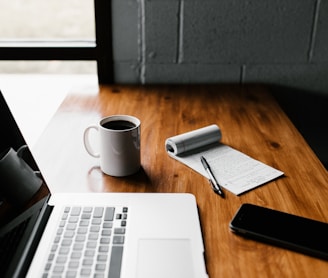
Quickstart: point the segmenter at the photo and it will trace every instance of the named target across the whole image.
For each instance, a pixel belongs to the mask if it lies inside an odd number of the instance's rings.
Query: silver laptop
[[[143,278],[152,277],[187,277],[208,277],[204,260],[204,248],[196,201],[193,195],[189,194],[155,193],[109,193],[67,194],[49,194],[49,195],[26,208],[16,207],[12,203],[7,210],[5,195],[0,206],[0,272],[2,277],[126,277],[138,277]],[[0,148],[10,147],[17,149],[26,143],[1,93],[0,92],[1,125],[8,137],[0,139]],[[31,154],[31,167],[38,168]]]

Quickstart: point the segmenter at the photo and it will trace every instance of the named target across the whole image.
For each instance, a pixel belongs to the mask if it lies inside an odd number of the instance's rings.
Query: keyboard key
[[[70,213],[70,215],[75,216],[76,216],[80,215],[81,209],[81,207],[73,207]]]
[[[96,271],[103,272],[101,271],[105,271],[106,267],[106,265],[104,264],[96,264]]]
[[[77,223],[79,219],[79,217],[75,216],[70,216],[68,220],[70,224],[71,223]]]
[[[107,261],[108,257],[107,255],[98,255],[97,257],[97,261],[100,262],[102,262]]]
[[[86,256],[84,257],[94,257],[95,253],[95,250],[86,250],[84,255]]]
[[[77,269],[79,266],[79,261],[70,261],[68,265],[68,268],[71,269]]]
[[[57,248],[58,250],[58,245],[57,244],[53,244],[51,250],[51,252],[56,252]]]
[[[96,248],[97,246],[97,242],[95,241],[88,241],[87,244],[87,248],[92,249]]]
[[[105,216],[104,220],[107,221],[112,221],[114,217],[115,208],[111,207],[106,207]]]
[[[86,234],[88,230],[88,228],[86,227],[80,227],[77,231],[78,234]]]
[[[72,244],[72,240],[70,239],[64,239],[61,244],[63,246],[70,246]]]
[[[120,277],[121,269],[122,258],[123,252],[123,246],[113,246],[112,249],[110,261],[110,264],[108,277]]]
[[[102,219],[100,218],[93,218],[92,220],[92,224],[95,225],[100,225],[102,221]]]
[[[72,238],[74,236],[74,232],[70,230],[66,231],[64,234],[64,238]]]
[[[84,242],[86,239],[86,235],[77,235],[75,239],[76,242]]]
[[[109,229],[104,229],[103,231],[102,229],[101,235],[104,236],[110,236],[111,234],[111,230]]]
[[[77,226],[77,224],[75,223],[69,223],[66,228],[68,230],[75,230]]]
[[[92,226],[90,229],[91,232],[99,232],[100,231],[100,227],[98,226]]]
[[[81,219],[90,219],[91,218],[91,214],[87,213],[83,213],[85,214],[82,214]]]
[[[57,231],[57,235],[61,235],[63,233],[64,229],[62,228],[58,228]]]
[[[100,253],[105,253],[109,251],[109,247],[106,245],[101,245],[98,250]]]
[[[77,277],[77,273],[78,272],[74,271],[71,270],[66,273],[66,278],[73,278]]]
[[[64,266],[61,265],[57,265],[55,266],[53,271],[56,273],[63,273],[64,270]]]
[[[104,222],[103,227],[104,228],[112,228],[113,226],[113,222]]]
[[[67,255],[69,252],[69,248],[65,247],[61,247],[59,250],[59,254],[62,255]]]
[[[94,210],[93,209],[92,207],[84,207],[83,210],[83,212],[90,213]]]
[[[104,208],[100,207],[96,207],[94,211],[93,217],[96,218],[101,218],[103,215]]]
[[[114,234],[125,234],[125,228],[115,228],[114,230]]]
[[[89,226],[90,222],[89,220],[81,220],[79,224],[81,227]]]
[[[56,263],[59,264],[65,264],[67,260],[67,256],[58,256],[56,260]]]
[[[102,237],[100,240],[100,244],[109,244],[110,242],[110,237]]]
[[[80,243],[76,243],[75,245],[74,243],[73,250],[75,251],[79,251],[83,250],[84,246],[84,244]]]
[[[48,261],[53,261],[55,257],[55,253],[50,253],[48,257]]]
[[[124,236],[114,236],[113,239],[113,244],[123,244],[124,242]]]
[[[97,233],[90,233],[88,237],[88,240],[98,240],[99,236]]]
[[[71,259],[80,259],[82,257],[82,253],[80,252],[72,252],[71,257]]]
[[[93,264],[93,260],[91,259],[84,259],[82,263],[83,266],[91,266]]]
[[[82,268],[80,273],[82,277],[83,276],[89,276],[91,273],[91,269],[87,268]]]

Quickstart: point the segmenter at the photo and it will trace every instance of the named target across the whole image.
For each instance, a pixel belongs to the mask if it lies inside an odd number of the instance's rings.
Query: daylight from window
[[[59,40],[80,41],[89,40],[95,40],[94,0],[0,0],[0,42],[7,41],[20,41]],[[0,61],[0,73],[19,73],[30,72],[53,73],[92,73],[96,71],[96,62],[78,61],[71,62],[67,61],[43,61],[39,62],[15,61]]]

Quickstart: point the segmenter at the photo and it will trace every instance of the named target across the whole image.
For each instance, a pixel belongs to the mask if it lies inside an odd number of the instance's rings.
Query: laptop
[[[33,197],[27,205],[16,207],[14,203],[9,204],[3,195],[0,210],[0,272],[2,277],[118,277],[124,278],[138,277],[143,278],[152,277],[187,277],[208,277],[206,270],[204,255],[204,248],[196,201],[193,195],[185,193],[68,193],[51,194],[43,178],[43,192],[38,192],[35,196],[42,196],[42,198]],[[16,150],[26,143],[3,96],[0,91],[0,114],[2,133],[8,136],[1,136],[0,143],[1,148],[11,147]],[[33,170],[38,170],[37,164],[29,150],[30,158],[26,160]]]

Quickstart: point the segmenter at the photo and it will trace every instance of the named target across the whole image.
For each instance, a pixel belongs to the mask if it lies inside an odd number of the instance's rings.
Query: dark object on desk
[[[328,111],[327,109],[328,105],[328,95],[326,94],[318,93],[278,86],[272,86],[272,92],[275,97],[285,112],[319,158],[327,170],[328,168],[328,131],[327,127]]]
[[[328,223],[321,222],[306,218],[278,211],[250,204],[243,204],[238,211],[231,222],[230,225],[231,230],[243,236],[296,251],[313,256],[328,260],[328,242],[327,238],[328,232]]]

